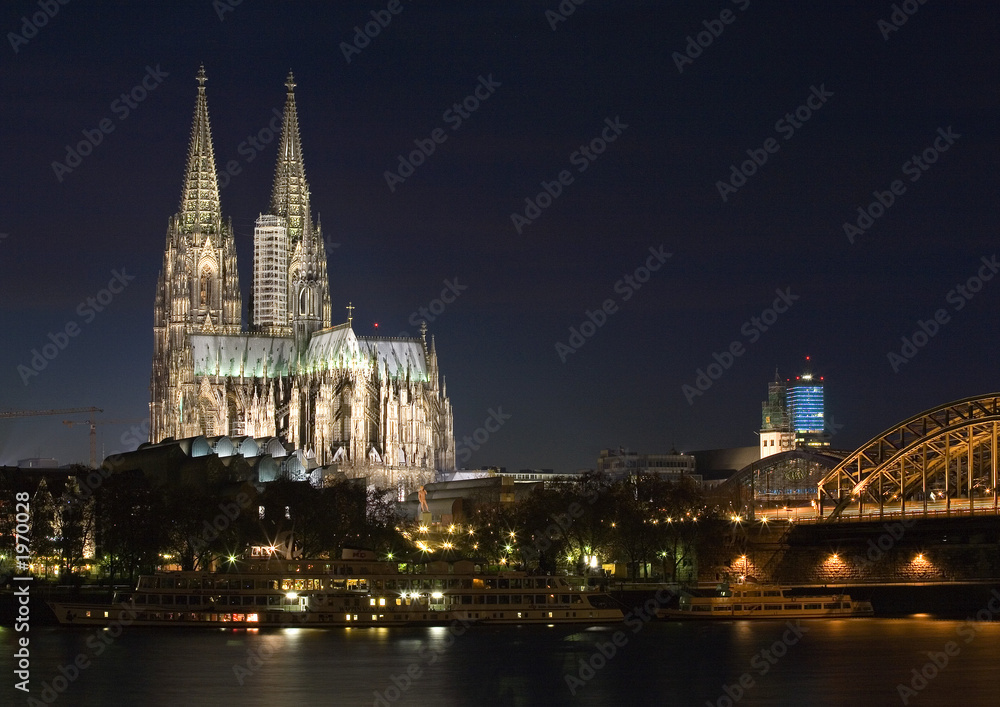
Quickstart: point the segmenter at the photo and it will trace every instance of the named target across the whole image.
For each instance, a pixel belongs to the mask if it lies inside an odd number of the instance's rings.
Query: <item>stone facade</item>
[[[351,320],[331,327],[331,304],[326,255],[320,224],[312,220],[292,79],[289,75],[271,204],[256,226],[254,280],[250,288],[249,327],[243,328],[236,252],[231,222],[222,218],[205,87],[204,70],[199,73],[195,112],[179,213],[169,219],[162,271],[158,281],[154,313],[154,349],[150,389],[150,441],[218,435],[275,437],[304,451],[320,465],[334,464],[351,476],[367,476],[373,484],[398,488],[401,494],[433,479],[434,471],[456,468],[452,407],[441,382],[435,345],[424,327],[419,338],[356,336]],[[256,317],[254,299],[262,303]]]

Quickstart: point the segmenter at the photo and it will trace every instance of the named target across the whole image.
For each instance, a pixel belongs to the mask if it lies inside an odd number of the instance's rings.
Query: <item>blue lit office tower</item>
[[[815,446],[829,446],[829,441],[825,429],[824,390],[824,378],[815,376],[807,366],[807,371],[796,377],[794,381],[789,381],[786,390],[788,413],[791,431],[795,436],[796,445]]]

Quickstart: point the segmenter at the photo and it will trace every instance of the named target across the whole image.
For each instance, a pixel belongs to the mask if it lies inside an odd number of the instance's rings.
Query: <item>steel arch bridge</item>
[[[820,519],[828,521],[877,519],[886,516],[919,516],[987,513],[996,514],[998,509],[998,433],[1000,429],[1000,393],[967,398],[936,407],[908,419],[873,438],[844,459],[819,482],[817,490],[817,508]]]
[[[820,481],[848,454],[849,450],[832,450],[824,448],[800,447],[791,450],[774,454],[753,462],[738,471],[710,492],[714,498],[736,513],[746,513],[748,518],[755,518],[758,507],[763,511],[772,510],[782,505],[791,506],[808,505],[815,497],[815,491]]]

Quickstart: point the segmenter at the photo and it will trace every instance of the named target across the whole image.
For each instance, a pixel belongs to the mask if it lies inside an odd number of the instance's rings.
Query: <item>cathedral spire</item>
[[[291,70],[286,80],[287,94],[283,117],[282,135],[279,143],[277,161],[270,208],[272,214],[287,218],[289,241],[292,246],[301,240],[305,234],[311,231],[309,197],[309,188],[306,180],[294,93],[295,83]]]
[[[205,87],[207,80],[203,64],[197,74],[198,89],[180,208],[181,228],[187,232],[200,230],[210,233],[221,219],[221,212],[218,185]]]

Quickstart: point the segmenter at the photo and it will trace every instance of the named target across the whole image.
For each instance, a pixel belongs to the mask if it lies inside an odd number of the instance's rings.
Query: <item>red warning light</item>
[[[374,324],[374,328],[376,328],[377,329],[379,325],[378,324],[376,321]]]

